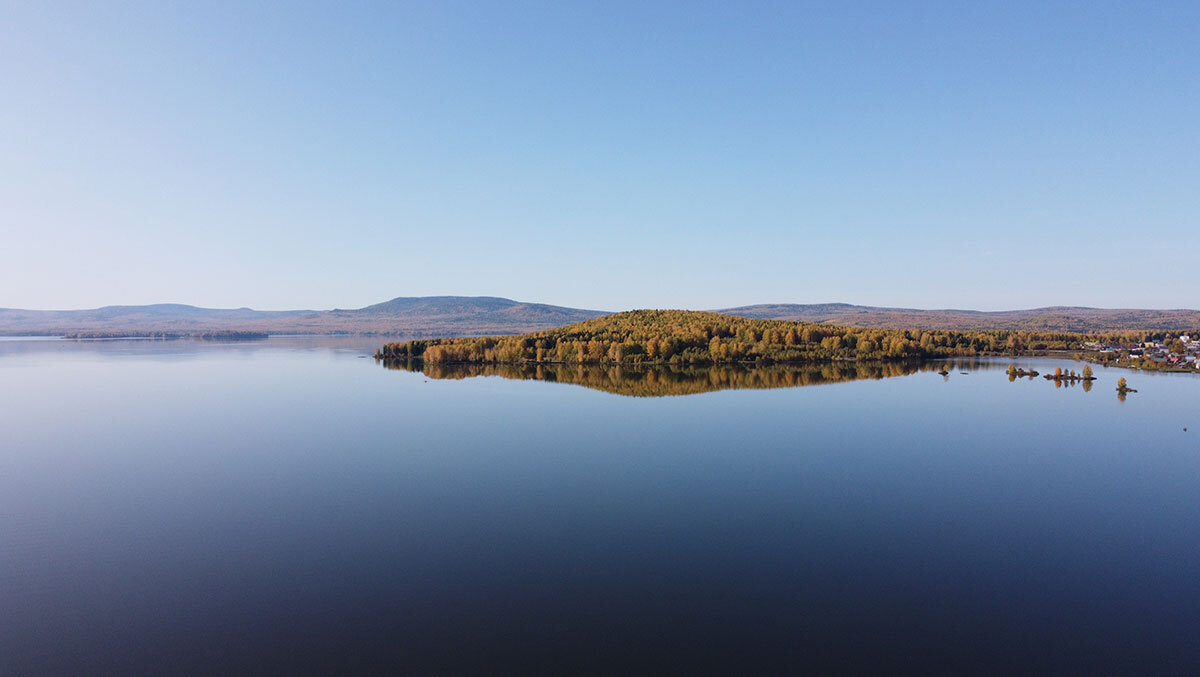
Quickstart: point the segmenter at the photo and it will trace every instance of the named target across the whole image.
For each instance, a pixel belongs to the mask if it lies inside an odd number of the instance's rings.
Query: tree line
[[[938,357],[1001,354],[1019,355],[1030,351],[1077,350],[1085,341],[1138,342],[1153,332],[1129,332],[1093,334],[999,330],[966,331],[846,327],[775,320],[752,319],[706,312],[667,310],[640,310],[614,314],[559,328],[524,335],[430,339],[386,344],[375,356],[384,360],[422,360],[428,363],[494,363],[657,364],[798,363],[840,360],[900,360]]]

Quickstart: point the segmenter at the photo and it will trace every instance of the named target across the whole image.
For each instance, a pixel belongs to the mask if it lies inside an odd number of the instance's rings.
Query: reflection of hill
[[[383,360],[386,368],[420,372],[433,379],[459,379],[480,376],[497,376],[511,379],[548,381],[574,384],[615,394],[638,397],[656,397],[698,394],[728,389],[766,389],[828,384],[867,379],[879,379],[925,371],[935,371],[939,368],[929,364],[905,363],[830,363],[818,365],[778,366],[755,368],[732,365],[697,367],[595,365],[583,364],[442,364],[392,360]]]

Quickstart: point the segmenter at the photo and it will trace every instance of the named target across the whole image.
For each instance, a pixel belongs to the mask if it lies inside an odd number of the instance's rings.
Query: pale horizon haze
[[[0,11],[0,308],[61,309],[166,302],[255,309],[354,308],[400,296],[479,295],[602,310],[642,307],[710,309],[760,303],[825,303],[1000,310],[1052,305],[1196,309],[1200,238],[1200,3],[462,3],[134,3],[5,3]]]

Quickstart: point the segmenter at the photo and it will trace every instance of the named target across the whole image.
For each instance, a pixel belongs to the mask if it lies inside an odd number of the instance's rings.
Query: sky
[[[1200,3],[1016,2],[419,2],[0,2],[0,307],[59,309],[162,302],[264,309],[358,307],[402,295],[490,295],[585,308],[716,308],[755,303],[849,303],[926,308],[1014,309],[1052,305],[1200,308]]]

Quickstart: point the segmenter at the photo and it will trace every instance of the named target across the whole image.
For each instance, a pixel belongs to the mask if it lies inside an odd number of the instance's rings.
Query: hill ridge
[[[1030,309],[998,311],[894,308],[845,304],[758,304],[721,309],[716,312],[756,319],[776,319],[864,327],[926,329],[1072,331],[1114,331],[1147,329],[1171,331],[1195,330],[1200,327],[1200,311],[1189,309],[1162,309],[1098,308],[1086,306],[1051,306]]]
[[[358,308],[322,310],[256,310],[249,308],[210,308],[180,303],[105,306],[79,310],[28,310],[0,307],[0,335],[65,334],[79,332],[164,332],[187,333],[222,331],[250,331],[268,333],[346,333],[422,337],[515,334],[552,328],[610,314],[604,311],[513,300],[507,297],[439,295],[435,296],[400,296]],[[1191,331],[1200,329],[1200,311],[1189,309],[1098,308],[1089,306],[1050,306],[1021,310],[996,311],[896,308],[839,303],[772,303],[748,305],[709,311],[742,317],[810,322],[858,327],[973,330],[1106,331],[1140,330]]]
[[[395,297],[387,301],[354,309],[261,311],[244,307],[236,309],[210,308],[174,303],[135,305],[113,305],[81,310],[29,310],[0,308],[0,335],[63,334],[89,332],[155,333],[159,332],[192,333],[235,330],[282,334],[377,334],[399,336],[420,336],[510,334],[549,328],[600,316],[606,312],[524,302],[493,296],[430,296],[426,297]]]

